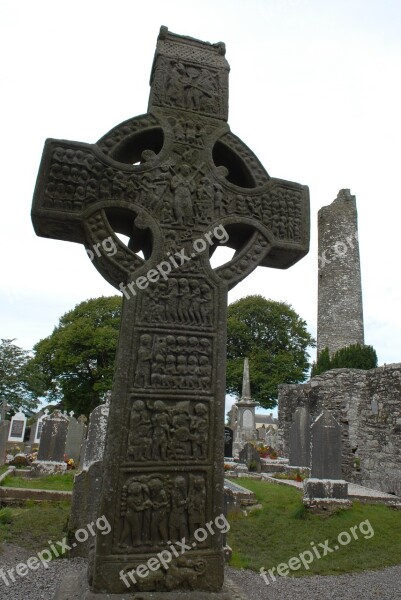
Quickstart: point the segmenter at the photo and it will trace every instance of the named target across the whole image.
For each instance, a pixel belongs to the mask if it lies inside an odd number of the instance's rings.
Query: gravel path
[[[20,563],[25,563],[31,557],[35,556],[34,550],[27,550],[12,544],[3,543],[2,546],[3,551],[0,555],[0,569],[7,570],[13,568],[14,572],[15,582],[12,582],[10,577],[6,574],[6,578],[9,584],[7,585],[0,575],[0,600],[52,600],[55,592],[56,586],[65,574],[73,572],[76,568],[86,564],[86,560],[79,558],[75,558],[71,560],[59,559],[51,561],[47,569],[44,568],[41,563],[38,569],[34,571],[29,570],[23,578],[15,574],[15,567]]]
[[[368,571],[360,573],[337,576],[319,576],[296,578],[281,577],[267,585],[258,573],[247,570],[238,570],[231,568],[227,568],[227,575],[250,600],[369,600],[401,600],[401,564],[376,571]]]
[[[228,567],[227,574],[245,596],[251,600],[397,600],[401,600],[401,565],[377,571],[369,571],[362,573],[338,576],[318,576],[298,578],[279,578],[267,586],[259,574],[248,570],[238,570]],[[9,585],[7,586],[0,575],[0,600],[52,600],[58,583],[66,574],[75,572],[86,565],[85,559],[76,558],[71,560],[61,559],[52,561],[46,569],[41,566],[35,571],[30,571],[23,577],[15,576],[15,583],[6,575]],[[12,544],[3,543],[3,551],[0,555],[0,569],[8,570],[20,563],[25,563],[35,553]]]

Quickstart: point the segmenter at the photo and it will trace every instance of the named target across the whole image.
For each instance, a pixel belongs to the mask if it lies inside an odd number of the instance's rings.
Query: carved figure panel
[[[184,474],[180,475],[155,473],[150,475],[134,475],[128,479],[122,489],[121,506],[122,525],[118,545],[119,549],[126,552],[133,551],[140,547],[142,553],[143,547],[164,545],[184,538],[188,540],[193,539],[193,535],[196,529],[205,525],[206,519],[206,484],[205,475],[201,473]]]
[[[211,287],[206,282],[204,278],[195,278],[171,277],[164,281],[157,282],[157,286],[148,287],[142,306],[142,318],[145,322],[166,323],[172,323],[190,326],[211,326],[213,322],[213,299]]]
[[[207,456],[209,423],[209,410],[208,405],[202,402],[183,401],[175,403],[159,400],[154,401],[135,399],[131,408],[127,450],[128,458],[135,462],[150,461],[191,461],[195,459],[206,460]]]
[[[150,333],[141,335],[138,349],[134,385],[139,388],[147,388],[201,390],[209,390],[211,385],[212,361],[212,345],[210,339],[206,337],[180,335],[176,336],[172,335]]]

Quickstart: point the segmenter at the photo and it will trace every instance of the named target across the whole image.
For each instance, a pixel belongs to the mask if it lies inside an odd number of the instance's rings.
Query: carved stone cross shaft
[[[148,113],[120,124],[93,145],[52,139],[46,141],[33,202],[32,218],[37,235],[83,243],[100,273],[124,295],[122,318],[104,459],[104,479],[100,513],[106,516],[113,529],[109,535],[98,535],[90,580],[93,592],[126,593],[128,583],[132,591],[220,590],[223,581],[222,522],[217,519],[223,512],[223,467],[227,291],[259,266],[289,268],[309,251],[309,188],[292,182],[271,178],[248,147],[230,132],[228,124],[228,67],[223,43],[211,44],[174,34],[161,27],[152,70]],[[208,259],[220,242],[237,250],[230,262],[213,270]],[[136,568],[164,551],[170,552],[171,562],[138,575]],[[184,538],[190,548],[184,552],[176,544]],[[127,247],[115,233],[130,237]]]

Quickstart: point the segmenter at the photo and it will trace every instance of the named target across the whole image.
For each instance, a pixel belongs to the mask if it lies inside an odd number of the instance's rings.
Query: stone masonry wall
[[[376,488],[385,492],[401,495],[401,362],[367,371],[352,369],[334,369],[312,379],[304,384],[279,386],[279,445],[284,454],[288,455],[289,430],[292,422],[292,416],[298,406],[307,406],[314,420],[324,408],[330,410],[342,427],[342,476],[349,481]]]

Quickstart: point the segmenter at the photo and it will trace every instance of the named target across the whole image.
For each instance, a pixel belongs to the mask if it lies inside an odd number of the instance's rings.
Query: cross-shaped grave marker
[[[228,128],[228,66],[223,43],[211,44],[172,33],[161,27],[152,70],[148,113],[120,124],[94,144],[47,139],[33,201],[32,218],[37,235],[83,243],[98,271],[125,295],[104,458],[104,479],[100,513],[106,517],[113,528],[109,535],[98,534],[90,582],[94,592],[124,593],[129,589],[145,593],[187,589],[219,592],[223,582],[222,534],[215,521],[223,512],[223,469],[227,292],[258,266],[289,268],[309,251],[309,192],[306,186],[270,177],[254,154]],[[231,261],[213,270],[208,260],[219,243],[236,249]],[[171,552],[172,562],[140,576],[134,570],[163,551]],[[190,549],[173,553],[173,548],[184,536]],[[115,233],[130,237],[127,247]]]

